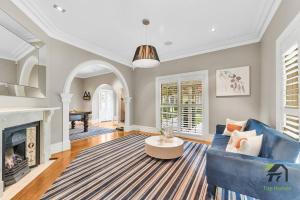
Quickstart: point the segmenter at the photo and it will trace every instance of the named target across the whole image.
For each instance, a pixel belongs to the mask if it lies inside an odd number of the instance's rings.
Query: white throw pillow
[[[263,136],[264,135],[260,135],[258,136],[250,137],[246,139],[241,141],[240,148],[238,150],[239,153],[252,156],[258,156],[260,152],[262,144]]]
[[[228,152],[243,154],[253,156],[258,156],[260,152],[262,144],[263,136],[264,135],[261,135],[257,136],[250,136],[246,138],[241,138],[241,140],[239,140],[238,148],[234,146],[228,144],[226,150]]]
[[[240,131],[244,131],[245,126],[246,126],[247,121],[237,121],[229,119],[226,119],[226,125],[225,129],[223,133],[223,135],[231,136],[231,135],[235,130]]]
[[[254,136],[256,136],[256,130],[249,130],[251,131],[246,131],[242,132],[238,131],[234,131],[231,135],[228,145],[230,145],[234,147],[236,147],[238,143],[239,143],[242,138],[246,138]]]

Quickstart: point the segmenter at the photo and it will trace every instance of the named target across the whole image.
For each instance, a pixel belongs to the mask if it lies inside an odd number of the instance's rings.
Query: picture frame
[[[241,67],[229,68],[218,70],[216,70],[216,95],[217,97],[236,96],[249,96],[250,94],[250,66],[245,66]]]

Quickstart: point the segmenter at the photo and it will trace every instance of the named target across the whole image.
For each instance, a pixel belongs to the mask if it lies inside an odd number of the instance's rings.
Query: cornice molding
[[[112,52],[106,50],[94,44],[87,42],[75,37],[65,33],[57,28],[46,16],[41,13],[37,7],[32,1],[12,0],[13,3],[20,9],[35,23],[47,34],[51,37],[69,44],[79,48],[101,56],[129,67],[133,67],[132,66],[131,62],[127,59]],[[162,62],[174,60],[188,57],[230,48],[245,45],[259,42],[262,39],[263,35],[277,10],[282,0],[275,0],[270,8],[271,9],[266,9],[267,3],[264,6],[264,11],[261,15],[258,22],[254,33],[244,36],[238,37],[226,42],[220,43],[210,44],[199,49],[195,48],[187,49],[174,52],[169,55],[160,55]]]
[[[257,35],[258,40],[260,41],[262,38],[269,25],[272,20],[282,1],[283,0],[275,0],[272,4],[272,6],[267,10],[265,7],[264,10],[266,10],[264,14],[266,16],[262,16],[259,18],[260,20],[256,29]],[[266,8],[266,3],[265,6]]]
[[[12,53],[13,56],[16,61],[19,61],[20,60],[34,50],[34,47],[24,42],[25,43],[23,43],[16,47]]]
[[[65,33],[57,28],[46,16],[42,14],[35,4],[31,1],[13,0],[11,1],[22,11],[35,23],[50,37],[64,42],[79,48],[104,57],[113,61],[118,62],[126,66],[131,67],[131,63],[127,61],[127,59],[115,55],[111,52],[105,50],[95,45],[77,38]]]

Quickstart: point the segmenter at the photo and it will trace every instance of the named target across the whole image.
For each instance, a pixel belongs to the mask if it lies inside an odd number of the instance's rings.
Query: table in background
[[[71,121],[71,128],[74,129],[75,127],[75,121],[83,121],[84,125],[84,132],[88,132],[88,126],[89,114],[93,113],[90,111],[86,112],[70,112],[69,115],[69,121]]]

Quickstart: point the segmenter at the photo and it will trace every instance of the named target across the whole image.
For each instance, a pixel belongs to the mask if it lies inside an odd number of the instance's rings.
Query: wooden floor
[[[118,138],[131,134],[138,134],[136,133],[148,135],[147,133],[135,132],[126,133],[122,131],[117,131],[112,133],[88,138],[83,140],[75,141],[71,143],[71,150],[66,151],[53,155],[53,158],[56,158],[56,161],[41,174],[35,179],[27,186],[14,197],[13,200],[31,200],[40,199],[42,196],[57,178],[78,154],[82,150],[86,148],[112,140]],[[208,142],[191,140],[191,141],[203,143],[207,143]]]

